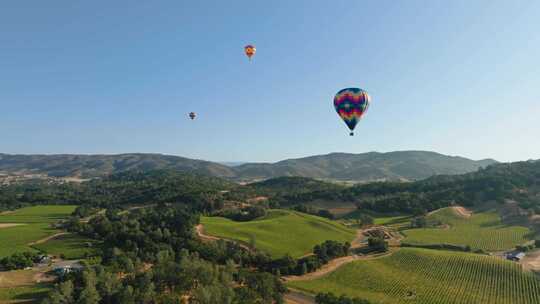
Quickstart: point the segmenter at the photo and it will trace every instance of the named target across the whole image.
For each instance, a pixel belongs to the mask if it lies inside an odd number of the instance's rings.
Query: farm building
[[[510,252],[506,254],[506,258],[509,260],[515,261],[519,261],[525,257],[525,253],[524,252],[514,251],[515,252]]]
[[[56,275],[61,276],[65,275],[69,273],[77,271],[81,271],[84,267],[82,264],[77,261],[65,261],[56,264],[53,269],[53,271]]]
[[[39,255],[38,258],[38,263],[43,264],[49,263],[51,260],[51,258],[47,255]]]
[[[379,237],[385,239],[389,239],[391,238],[391,234],[383,228],[381,227],[374,227],[366,230],[364,230],[363,234],[368,237]]]

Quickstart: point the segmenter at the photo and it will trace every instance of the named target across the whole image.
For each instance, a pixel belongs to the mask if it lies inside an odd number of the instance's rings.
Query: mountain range
[[[68,154],[46,155],[28,155],[0,154],[0,172],[15,174],[44,174],[56,177],[75,177],[88,178],[105,176],[115,173],[134,170],[144,171],[160,169],[168,169],[192,172],[240,181],[248,181],[259,180],[282,176],[300,176],[321,179],[362,182],[380,180],[417,180],[440,174],[460,174],[475,171],[479,168],[494,164],[496,160],[488,159],[476,161],[461,157],[450,156],[428,151],[397,151],[387,153],[371,152],[358,154],[344,153],[333,153],[285,160],[274,163],[246,163],[235,166],[229,166],[219,163],[192,159],[170,155],[137,153],[110,155],[82,155]]]

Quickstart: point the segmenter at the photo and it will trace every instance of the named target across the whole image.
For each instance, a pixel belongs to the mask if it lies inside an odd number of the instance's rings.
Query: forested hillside
[[[282,187],[277,187],[270,199],[283,206],[289,206],[321,200],[333,202],[345,201],[357,204],[360,208],[385,213],[390,212],[423,213],[454,204],[469,206],[475,206],[486,202],[493,201],[501,203],[507,201],[515,201],[521,208],[528,209],[535,213],[540,213],[540,162],[535,161],[491,165],[476,172],[460,175],[442,175],[415,182],[378,182],[343,188],[326,184],[321,185],[318,189],[312,189],[305,181],[306,187],[299,185],[287,192],[282,191]],[[271,185],[272,181],[266,181],[264,185]],[[259,184],[254,184],[250,187],[257,188]],[[270,193],[270,189],[266,187],[266,193]]]
[[[158,170],[146,172],[134,171],[118,173],[103,179],[97,179],[81,183],[52,183],[36,182],[17,184],[0,187],[0,208],[11,209],[28,205],[43,204],[63,204],[86,205],[107,208],[125,205],[139,205],[154,204],[162,202],[187,204],[203,210],[209,209],[214,204],[219,202],[218,198],[220,193],[239,186],[231,182],[210,176],[167,170]]]
[[[339,202],[351,202],[362,208],[384,213],[390,212],[423,213],[454,204],[473,206],[487,202],[501,202],[515,201],[521,208],[530,210],[535,213],[540,213],[540,162],[533,161],[493,165],[475,172],[461,175],[442,175],[415,182],[378,182],[347,187],[306,178],[294,177],[283,177],[243,186],[218,178],[202,175],[166,170],[143,172],[138,171],[119,173],[103,179],[97,179],[79,184],[73,183],[62,183],[56,184],[34,182],[0,187],[0,205],[4,208],[36,204],[87,204],[98,206],[149,204],[163,202],[178,202],[195,205],[202,210],[209,210],[219,208],[225,200],[243,201],[260,196],[267,198],[273,207],[287,207],[319,200]]]

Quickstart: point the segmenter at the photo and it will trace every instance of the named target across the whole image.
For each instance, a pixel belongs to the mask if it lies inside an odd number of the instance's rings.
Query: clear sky
[[[408,150],[428,150],[478,159],[491,157],[503,161],[540,159],[540,1],[438,1],[328,1],[324,0],[289,1],[65,1],[0,1],[0,153],[96,153],[157,152],[218,161],[269,161],[333,152],[353,152]],[[351,86],[365,88],[372,97],[372,105],[352,138],[333,109],[332,98],[339,89]],[[251,64],[243,54],[243,45],[256,44],[257,52]],[[186,115],[191,111],[197,112],[198,118],[191,122]]]

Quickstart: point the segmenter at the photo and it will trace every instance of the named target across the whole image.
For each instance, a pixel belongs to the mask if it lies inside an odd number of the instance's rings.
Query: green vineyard
[[[338,295],[342,294],[365,298],[379,304],[392,303],[429,304],[433,303],[448,304],[526,304],[540,303],[540,282],[531,272],[523,272],[520,265],[494,257],[481,255],[412,248],[404,248],[390,256],[373,260],[353,262],[344,266],[324,277],[315,280],[290,282],[288,286],[312,293],[321,292],[332,292]]]
[[[412,229],[401,231],[406,237],[403,242],[413,244],[442,244],[468,245],[475,249],[481,249],[489,251],[496,251],[509,249],[528,240],[526,236],[529,232],[528,228],[517,226],[509,226],[502,224],[499,216],[496,212],[476,213],[469,218],[464,218],[457,215],[450,208],[444,208],[429,216],[430,220],[438,221],[450,226],[446,228],[434,228]]]

